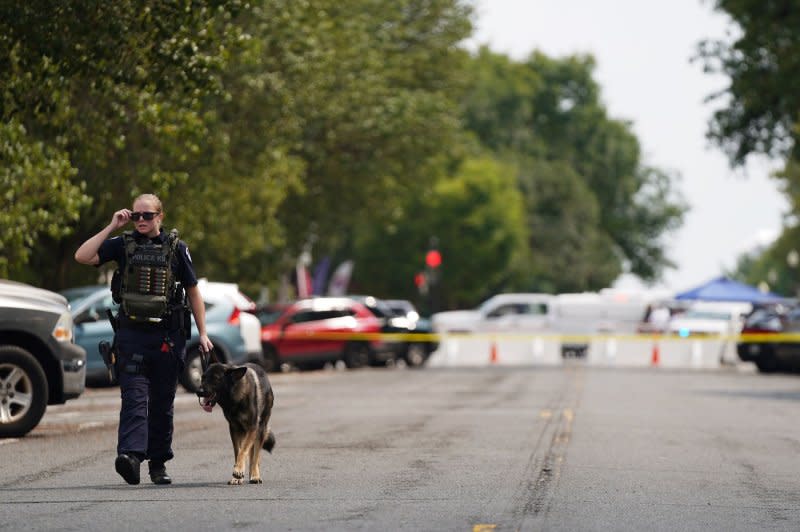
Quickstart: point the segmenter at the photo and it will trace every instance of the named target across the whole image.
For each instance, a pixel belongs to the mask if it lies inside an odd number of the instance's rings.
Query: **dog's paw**
[[[244,472],[234,470],[232,473],[232,478],[228,481],[228,485],[241,485],[243,482],[244,476]]]
[[[250,484],[262,484],[263,482],[261,478],[251,478],[249,481]]]

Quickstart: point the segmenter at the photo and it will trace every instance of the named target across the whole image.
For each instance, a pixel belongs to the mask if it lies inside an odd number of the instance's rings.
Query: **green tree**
[[[426,187],[438,173],[441,156],[457,144],[460,133],[457,104],[466,53],[457,46],[470,33],[469,9],[464,3],[453,0],[404,0],[388,3],[375,0],[357,0],[346,2],[330,0],[304,14],[302,20],[305,30],[314,36],[312,79],[295,93],[296,106],[301,109],[302,133],[295,154],[307,164],[302,188],[293,188],[278,213],[294,238],[294,250],[299,250],[312,232],[317,234],[318,250],[332,252],[345,245],[354,226],[372,222],[380,223],[384,213],[398,206],[407,191]]]
[[[199,2],[188,0],[168,2],[125,0],[118,2],[93,1],[57,4],[42,0],[5,2],[0,7],[0,94],[0,118],[5,124],[13,121],[24,128],[25,151],[35,151],[40,144],[48,155],[27,173],[49,175],[44,163],[54,157],[63,168],[61,176],[68,175],[73,187],[54,188],[52,192],[68,194],[60,202],[81,208],[80,217],[64,217],[64,229],[41,240],[26,269],[44,286],[59,287],[92,274],[84,269],[80,273],[71,256],[78,243],[106,224],[114,210],[129,205],[134,193],[157,190],[166,200],[175,187],[187,180],[191,160],[201,151],[207,137],[203,119],[203,99],[220,93],[219,71],[243,34],[229,21],[244,7],[239,0]],[[81,201],[83,193],[91,199],[90,207]],[[16,275],[22,275],[17,263]]]
[[[438,308],[449,308],[473,304],[501,288],[530,265],[526,259],[526,232],[522,197],[516,184],[516,170],[511,166],[484,157],[466,159],[453,175],[442,177],[428,191],[409,197],[405,208],[387,212],[383,224],[362,226],[355,249],[359,260],[355,273],[359,288],[374,295],[415,298],[417,290],[413,283],[415,274],[423,271],[425,255],[434,237],[444,262],[438,269],[436,284],[433,288]]]
[[[526,164],[519,177],[525,200],[529,238],[528,242],[531,256],[531,268],[527,269],[523,286],[525,290],[546,292],[583,291],[609,286],[620,273],[621,268],[613,243],[601,227],[600,204],[583,179],[566,162],[535,160]]]
[[[470,67],[476,76],[464,105],[466,127],[477,135],[481,143],[495,152],[498,157],[516,162],[520,169],[520,187],[525,193],[532,257],[541,261],[526,283],[528,287],[539,286],[554,290],[597,289],[608,285],[620,272],[627,270],[647,281],[656,280],[671,263],[664,253],[662,237],[681,223],[686,208],[673,186],[675,178],[662,171],[642,164],[639,144],[628,123],[610,119],[600,100],[600,90],[593,78],[594,60],[587,55],[554,60],[536,51],[525,62],[516,62],[482,47]]]
[[[737,263],[728,275],[741,281],[756,286],[766,285],[772,292],[789,297],[800,297],[800,266],[797,261],[800,260],[800,228],[795,226],[785,229],[778,239],[765,249],[743,254],[737,259]]]
[[[24,127],[13,119],[8,123],[0,124],[0,188],[3,192],[0,198],[0,276],[8,278],[10,270],[19,271],[28,261],[31,250],[39,239],[44,237],[59,238],[67,234],[71,223],[77,220],[81,208],[90,202],[81,187],[71,183],[75,172],[63,152],[50,149],[41,142],[34,141],[28,137]]]
[[[48,2],[34,0],[0,6],[0,64],[10,75],[0,82],[2,119],[17,118],[32,142],[40,142],[53,153],[60,150],[71,169],[71,179],[91,200],[71,226],[71,235],[57,235],[37,247],[25,269],[52,287],[90,281],[93,273],[74,264],[71,256],[78,244],[105,224],[114,210],[127,205],[138,192],[155,191],[165,200],[167,226],[177,226],[193,247],[193,255],[202,274],[233,280],[249,279],[255,286],[273,278],[313,235],[322,247],[337,250],[354,224],[379,217],[379,211],[435,174],[460,133],[456,105],[464,53],[457,44],[470,33],[469,6],[455,0],[408,0],[387,4],[374,0],[301,2],[267,0],[245,3],[238,0],[160,2],[129,0],[112,3],[93,1],[50,9]]]
[[[784,170],[775,174],[791,205],[783,233],[775,243],[757,256],[742,256],[733,273],[749,283],[767,282],[772,289],[787,295],[796,295],[800,280],[798,269],[787,265],[786,256],[797,248],[798,234],[797,217],[800,210],[800,149],[798,145],[800,97],[796,90],[800,77],[800,6],[793,3],[775,0],[714,0],[713,7],[731,18],[734,28],[724,39],[706,40],[698,45],[697,58],[703,61],[706,71],[726,75],[729,81],[725,88],[709,96],[709,100],[721,102],[722,106],[712,115],[707,134],[728,156],[732,166],[743,166],[750,155],[763,155],[784,160]]]
[[[698,45],[698,58],[703,61],[707,72],[722,73],[729,78],[729,85],[709,98],[723,102],[723,106],[713,114],[707,135],[727,153],[732,165],[742,165],[749,154],[758,153],[774,156],[798,158],[798,110],[800,101],[796,88],[800,82],[800,5],[782,0],[715,0],[713,4],[715,9],[729,16],[735,27],[732,39],[705,40]]]

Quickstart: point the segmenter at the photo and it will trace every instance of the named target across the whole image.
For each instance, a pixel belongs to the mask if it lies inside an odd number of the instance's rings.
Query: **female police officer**
[[[173,412],[178,377],[184,366],[186,335],[184,331],[185,309],[183,291],[188,298],[199,334],[200,350],[207,352],[214,348],[206,333],[205,309],[187,246],[174,235],[165,233],[161,228],[164,215],[161,202],[154,194],[144,194],[135,199],[132,210],[122,209],[117,211],[107,226],[80,246],[74,255],[77,262],[96,266],[116,260],[120,274],[120,290],[115,290],[115,298],[121,302],[116,331],[117,372],[121,393],[121,408],[115,469],[128,484],[139,484],[141,460],[148,459],[151,480],[158,485],[172,483],[163,464],[172,458]],[[113,238],[110,234],[130,222],[134,223],[135,230]]]

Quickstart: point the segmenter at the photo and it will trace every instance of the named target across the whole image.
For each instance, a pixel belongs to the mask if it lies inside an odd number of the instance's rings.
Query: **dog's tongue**
[[[209,413],[212,412],[213,406],[213,405],[207,402],[203,402],[201,405],[202,409]]]

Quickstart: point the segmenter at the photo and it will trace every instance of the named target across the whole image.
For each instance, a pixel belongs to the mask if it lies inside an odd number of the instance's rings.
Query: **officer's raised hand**
[[[76,261],[83,264],[94,265],[100,264],[98,252],[100,246],[113,232],[127,224],[131,219],[131,210],[125,208],[115,212],[109,224],[95,235],[87,240],[79,247],[74,256]]]
[[[127,208],[116,211],[113,216],[110,225],[113,231],[125,225],[131,221],[131,211]]]

